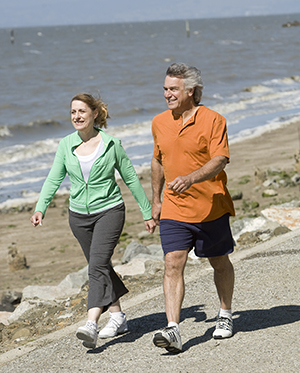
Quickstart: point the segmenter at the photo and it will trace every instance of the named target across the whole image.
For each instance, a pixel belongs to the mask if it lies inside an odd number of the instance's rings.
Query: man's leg
[[[184,297],[185,292],[184,275],[184,270],[186,263],[188,255],[188,250],[182,250],[170,252],[165,255],[165,270],[163,283],[165,302],[165,306],[167,318],[168,322],[174,322],[179,324],[180,318],[180,313],[182,304]]]
[[[208,258],[210,263],[214,270],[214,279],[217,290],[219,296],[221,308],[227,310],[231,309],[232,300],[234,285],[234,271],[232,263],[229,259],[228,255],[224,255],[226,256],[212,257]]]
[[[210,263],[214,270],[214,279],[220,301],[220,309],[216,329],[213,334],[214,338],[227,338],[232,336],[233,332],[233,328],[231,312],[231,307],[233,294],[234,284],[234,271],[232,263],[229,259],[228,255],[224,255],[226,256],[212,257],[208,258]]]
[[[184,270],[188,254],[188,250],[183,250],[166,253],[165,257],[164,290],[165,302],[165,306],[168,323],[167,327],[154,333],[153,342],[157,347],[166,348],[169,352],[178,353],[182,351],[182,344],[179,329],[180,313],[185,291],[184,276]]]

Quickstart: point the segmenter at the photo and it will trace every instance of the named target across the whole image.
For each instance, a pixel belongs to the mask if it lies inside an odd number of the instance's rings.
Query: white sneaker
[[[78,339],[83,340],[83,343],[84,347],[89,348],[94,348],[96,347],[97,337],[98,337],[97,333],[97,329],[96,329],[94,324],[88,321],[85,326],[79,327],[76,332],[76,335]]]
[[[232,319],[227,318],[218,316],[215,330],[213,333],[213,338],[216,339],[230,338],[233,334],[233,323]]]
[[[182,344],[180,334],[178,329],[175,325],[171,327],[166,327],[163,329],[156,332],[153,337],[153,343],[158,347],[166,348],[167,350],[168,351],[174,353],[178,353],[182,351]]]
[[[108,322],[104,328],[99,332],[99,338],[109,338],[119,335],[117,334],[122,334],[128,331],[127,320],[125,315],[125,313],[123,317],[119,317],[115,318],[110,314],[110,318]]]

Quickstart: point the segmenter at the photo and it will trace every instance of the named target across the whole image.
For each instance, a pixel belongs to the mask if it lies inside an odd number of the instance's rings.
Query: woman
[[[83,340],[83,345],[88,348],[95,348],[97,340],[97,324],[101,314],[109,308],[110,318],[108,323],[99,333],[100,338],[112,337],[128,330],[126,316],[121,310],[119,299],[128,291],[113,269],[110,260],[123,228],[125,216],[125,208],[121,193],[115,179],[115,168],[119,172],[122,178],[131,191],[139,206],[148,232],[153,233],[156,225],[151,217],[151,206],[132,165],[119,140],[105,133],[101,128],[107,126],[106,120],[109,116],[106,104],[91,95],[84,93],[80,93],[71,99],[71,121],[76,131],[62,139],[59,144],[53,165],[43,186],[36,207],[35,212],[31,219],[33,226],[42,225],[42,220],[48,206],[67,173],[71,183],[69,203],[69,222],[71,229],[81,246],[89,266],[88,320],[85,326],[78,328],[76,334],[79,339]]]

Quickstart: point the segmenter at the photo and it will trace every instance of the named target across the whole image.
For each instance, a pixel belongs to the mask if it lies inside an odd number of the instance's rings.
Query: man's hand
[[[211,179],[220,173],[225,167],[229,160],[224,156],[216,156],[210,160],[204,165],[198,169],[185,176],[179,176],[175,178],[172,182],[168,183],[168,188],[180,194],[184,192],[191,187],[192,184],[199,183]]]
[[[162,204],[160,203],[152,203],[152,217],[157,227],[159,224],[161,209]]]
[[[168,189],[170,189],[180,194],[181,193],[185,192],[188,188],[189,189],[192,184],[191,178],[188,174],[187,176],[179,176],[175,178],[172,182],[168,183]]]

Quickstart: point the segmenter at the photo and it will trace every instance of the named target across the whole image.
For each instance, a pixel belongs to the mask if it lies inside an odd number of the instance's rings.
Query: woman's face
[[[97,110],[92,110],[88,105],[83,102],[78,100],[74,100],[71,104],[71,120],[73,125],[76,130],[81,131],[89,130],[93,127],[94,123],[94,119],[96,118],[98,114]]]

